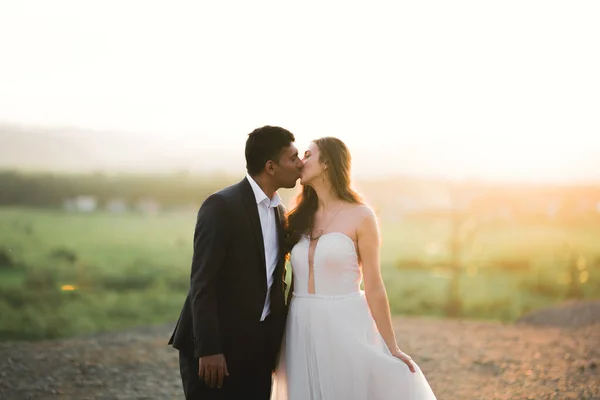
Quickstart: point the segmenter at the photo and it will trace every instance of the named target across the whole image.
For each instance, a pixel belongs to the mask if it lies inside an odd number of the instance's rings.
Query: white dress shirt
[[[246,176],[253,190],[256,200],[261,227],[264,244],[266,267],[267,293],[261,318],[261,322],[270,314],[270,293],[274,278],[273,274],[277,265],[279,251],[277,229],[277,222],[275,214],[277,212],[276,207],[281,203],[281,199],[277,192],[270,200],[260,187],[248,173]]]

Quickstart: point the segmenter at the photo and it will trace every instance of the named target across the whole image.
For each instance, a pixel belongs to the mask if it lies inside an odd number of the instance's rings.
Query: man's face
[[[274,169],[274,177],[279,186],[285,188],[293,188],[301,175],[303,163],[298,154],[298,150],[293,143],[281,151],[279,160]]]

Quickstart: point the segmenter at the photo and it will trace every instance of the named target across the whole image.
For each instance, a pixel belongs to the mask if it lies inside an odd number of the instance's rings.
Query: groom
[[[283,238],[284,208],[276,191],[280,188],[293,188],[300,176],[303,164],[293,143],[295,139],[292,133],[280,127],[264,126],[248,134],[245,151],[247,174],[243,180],[208,197],[200,208],[195,229],[190,288],[177,324],[169,343],[179,350],[180,370],[186,399],[270,399],[271,377],[281,343],[287,313],[285,302],[285,254]]]

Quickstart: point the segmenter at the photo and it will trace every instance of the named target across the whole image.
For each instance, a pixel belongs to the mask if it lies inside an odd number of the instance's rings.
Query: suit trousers
[[[271,391],[273,361],[272,342],[273,322],[269,316],[263,321],[258,321],[254,327],[250,327],[247,332],[253,336],[251,340],[246,353],[239,357],[225,355],[229,374],[224,380],[222,388],[211,388],[198,376],[199,366],[199,359],[185,351],[179,351],[180,372],[186,400],[223,400],[244,399],[269,400]]]

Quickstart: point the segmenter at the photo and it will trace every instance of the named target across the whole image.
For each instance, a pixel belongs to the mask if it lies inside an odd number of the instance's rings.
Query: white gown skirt
[[[280,360],[275,374],[271,399],[278,400],[435,400],[434,394],[421,370],[417,366],[416,373],[411,373],[405,363],[391,355],[376,327],[363,292],[339,296],[293,295]]]

